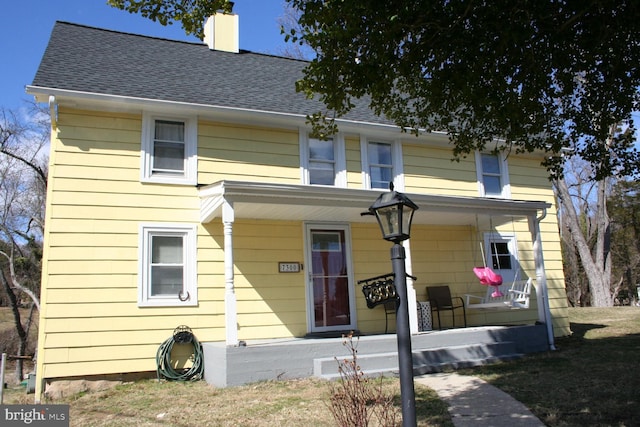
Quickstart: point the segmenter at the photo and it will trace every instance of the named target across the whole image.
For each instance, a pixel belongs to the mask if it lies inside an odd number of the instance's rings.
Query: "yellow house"
[[[339,133],[327,142],[312,138],[305,117],[322,107],[294,90],[306,62],[239,50],[236,36],[220,47],[221,36],[201,44],[147,37],[57,22],[29,93],[51,106],[52,128],[38,353],[36,397],[53,380],[156,371],[156,349],[180,325],[187,325],[209,353],[243,348],[258,343],[326,336],[354,330],[367,337],[385,333],[386,314],[382,307],[368,308],[358,281],[390,273],[389,243],[383,240],[374,217],[360,215],[392,184],[418,205],[410,240],[405,242],[407,272],[417,279],[407,281],[410,308],[427,299],[427,286],[446,283],[455,297],[486,294],[472,267],[488,265],[501,274],[505,284],[532,278],[533,286],[524,308],[478,309],[466,306],[468,328],[537,325],[543,329],[547,348],[553,348],[553,337],[569,334],[558,227],[553,193],[539,153],[504,156],[481,152],[455,163],[446,134],[409,135],[361,105],[338,121]],[[442,314],[443,327],[463,325],[462,311]],[[416,337],[425,333],[416,310],[409,313],[411,331]],[[215,16],[235,26],[235,16]],[[222,360],[242,357],[225,353]]]

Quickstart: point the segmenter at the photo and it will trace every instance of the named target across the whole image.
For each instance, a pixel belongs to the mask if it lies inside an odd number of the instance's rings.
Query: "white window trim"
[[[346,152],[344,137],[340,132],[332,137],[334,144],[334,162],[335,170],[334,187],[347,188],[346,155],[345,150]],[[299,133],[300,163],[301,181],[303,184],[310,185],[309,162],[309,133],[308,129],[300,128]]]
[[[402,146],[399,140],[392,141],[381,138],[377,138],[361,135],[360,138],[362,173],[363,188],[368,189],[372,189],[371,184],[369,157],[369,142],[373,142],[386,143],[391,145],[392,159],[392,178],[394,185],[395,191],[404,191],[404,177],[402,157]]]
[[[511,198],[510,184],[509,179],[508,163],[505,154],[501,152],[497,154],[499,162],[500,172],[500,177],[502,185],[502,189],[501,193],[498,197],[504,198],[506,199]],[[495,197],[495,195],[487,196],[485,191],[483,175],[481,154],[492,154],[490,153],[482,153],[479,151],[475,151],[475,156],[477,179],[479,194],[482,197]]]
[[[141,182],[186,185],[197,185],[197,118],[188,116],[175,116],[163,114],[158,114],[144,111],[142,125],[141,158]],[[154,176],[151,169],[152,165],[152,158],[155,123],[156,120],[180,121],[185,123],[185,171],[183,176]]]
[[[192,225],[165,223],[142,223],[139,228],[139,240],[138,305],[140,307],[194,306],[198,305],[197,284],[197,225]],[[178,296],[172,297],[151,297],[149,285],[150,236],[161,233],[179,233],[184,235],[184,286],[182,300]]]
[[[511,255],[511,269],[497,269],[494,271],[503,277],[503,283],[508,283],[522,279],[517,277],[520,270],[517,241],[515,234],[508,233],[488,232],[483,236],[485,252],[487,258],[485,261],[487,266],[492,267],[492,250],[491,246],[492,242],[503,242],[507,243],[508,249]]]

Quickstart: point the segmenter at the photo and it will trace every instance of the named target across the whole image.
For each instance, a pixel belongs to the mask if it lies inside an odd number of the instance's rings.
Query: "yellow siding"
[[[221,250],[204,226],[198,228],[198,257],[207,256],[208,264],[220,264],[218,269],[199,268],[199,306],[183,308],[141,308],[137,306],[138,279],[139,223],[145,222],[198,223],[200,206],[196,187],[142,184],[140,180],[140,144],[142,120],[140,115],[104,113],[69,110],[61,107],[59,111],[59,132],[52,135],[49,196],[47,202],[47,218],[46,243],[43,278],[39,371],[48,376],[77,375],[155,369],[155,350],[179,324],[190,325],[200,340],[224,340],[224,285]]]
[[[389,243],[380,238],[380,228],[374,224],[352,224],[351,228],[354,270],[355,282],[364,279],[392,272]],[[371,333],[379,333],[385,331],[385,315],[382,307],[368,308],[360,286],[356,284],[355,286],[358,327],[364,334]],[[395,318],[391,317],[390,331],[395,329],[393,323]]]
[[[286,274],[278,272],[278,262],[304,262],[303,237],[303,226],[298,222],[256,221],[243,221],[234,223],[234,259],[236,267],[236,295],[238,299],[238,312],[239,338],[244,340],[281,337],[302,336],[307,332],[305,285],[305,270],[299,273],[290,273]]]
[[[362,171],[362,167],[360,151],[360,142],[359,138],[345,138],[347,177],[347,186],[351,188],[363,188]]]
[[[86,376],[116,374],[131,372],[143,372],[156,370],[155,355],[141,359],[127,358],[121,351],[116,358],[87,362],[59,363],[55,363],[43,365],[38,371],[40,378],[53,378],[79,376]]]
[[[458,163],[451,161],[452,155],[449,149],[427,148],[423,145],[404,143],[403,148],[403,155],[406,192],[437,194],[457,196],[478,196],[478,191],[475,164],[473,156],[462,160]]]
[[[223,180],[243,180],[264,181],[296,184],[300,182],[300,164],[298,142],[298,132],[260,128],[250,128],[239,125],[235,126],[217,123],[200,121],[199,126],[199,172],[198,183],[207,184]]]

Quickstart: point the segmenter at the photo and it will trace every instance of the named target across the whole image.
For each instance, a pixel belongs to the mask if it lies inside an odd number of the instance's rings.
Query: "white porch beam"
[[[380,194],[381,190],[355,189],[306,185],[232,181],[225,180],[200,188],[199,193],[201,201],[201,219],[204,224],[222,215],[222,199],[234,204],[235,217],[241,218],[313,221],[325,221],[329,218],[336,221],[342,221],[354,223],[375,222],[373,218],[360,216]],[[437,195],[407,193],[408,197],[421,208],[414,215],[413,224],[454,225],[473,225],[477,214],[509,219],[515,216],[530,217],[551,206],[548,202]]]

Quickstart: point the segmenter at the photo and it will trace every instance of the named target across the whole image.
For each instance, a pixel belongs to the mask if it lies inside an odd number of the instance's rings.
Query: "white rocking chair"
[[[499,309],[503,308],[520,309],[525,309],[529,308],[529,304],[532,284],[532,278],[527,279],[529,280],[515,281],[511,284],[506,283],[500,286],[499,289],[502,296],[492,297],[496,289],[492,286],[487,286],[487,291],[484,297],[469,294],[465,295],[466,299],[466,305],[467,309]]]

